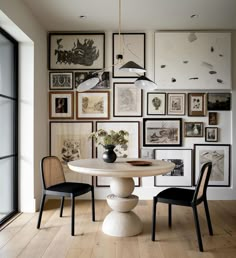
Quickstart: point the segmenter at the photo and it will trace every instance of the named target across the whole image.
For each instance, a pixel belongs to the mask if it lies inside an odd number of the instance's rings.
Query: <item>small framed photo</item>
[[[110,72],[101,72],[103,73],[98,73],[99,81],[96,86],[91,89],[110,89]],[[84,82],[91,73],[92,72],[85,71],[81,71],[83,72],[76,72],[74,73],[75,83],[75,88],[77,89],[82,82]]]
[[[185,93],[168,93],[167,97],[168,101],[167,112],[168,115],[185,115],[185,111],[186,95]]]
[[[172,162],[175,164],[175,168],[171,171],[169,173],[157,176],[154,176],[154,186],[191,186],[192,184],[192,150],[190,149],[156,149],[155,152],[155,159],[162,160],[170,162]]]
[[[57,32],[55,33],[49,33],[49,55],[48,53],[49,61],[49,69],[54,70],[52,69],[77,70],[100,70],[104,68],[105,62],[105,33],[71,33],[73,32],[63,33]]]
[[[205,130],[205,141],[208,142],[217,142],[218,140],[218,128],[216,127],[206,127]]]
[[[208,110],[228,111],[231,110],[231,93],[208,93],[207,96],[207,106]]]
[[[69,92],[51,91],[53,92],[49,92],[49,118],[52,119],[73,119],[74,117],[74,94],[75,93],[67,91]]]
[[[166,146],[164,147],[173,146],[181,146],[182,144],[182,119],[180,118],[177,119],[173,118],[162,118],[164,119],[158,118],[144,118],[143,121],[143,146]]]
[[[194,144],[195,166],[195,180],[194,184],[196,185],[202,165],[207,162],[212,162],[212,170],[209,182],[209,186],[218,186],[216,187],[225,186],[229,186],[230,184],[230,165],[231,149],[231,145],[227,144],[218,144],[220,145],[212,144]]]
[[[187,137],[203,137],[203,122],[184,122],[184,136]]]
[[[209,112],[208,115],[208,121],[209,125],[217,125],[218,123],[218,113],[216,112]]]
[[[110,108],[109,109],[110,104],[109,97],[109,91],[88,91],[86,92],[77,92],[76,99],[76,118],[79,119],[107,119],[109,118],[109,114]]]
[[[142,115],[142,90],[137,88],[133,83],[114,83],[113,86],[113,113],[114,117],[141,117]]]
[[[50,72],[49,75],[49,86],[50,90],[72,90],[73,88],[73,76],[72,72]]]
[[[206,110],[205,103],[205,93],[189,93],[188,96],[188,115],[191,116],[205,116],[205,108]]]
[[[162,93],[148,92],[147,95],[147,115],[165,115],[166,113],[166,93]]]
[[[154,159],[154,149],[147,148],[149,149],[145,148],[142,148],[141,151],[141,158],[146,159]]]

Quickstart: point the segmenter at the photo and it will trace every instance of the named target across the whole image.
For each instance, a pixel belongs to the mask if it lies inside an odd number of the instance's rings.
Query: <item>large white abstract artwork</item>
[[[231,76],[231,33],[225,32],[155,32],[155,81],[157,84],[159,89],[215,89],[232,89]]]

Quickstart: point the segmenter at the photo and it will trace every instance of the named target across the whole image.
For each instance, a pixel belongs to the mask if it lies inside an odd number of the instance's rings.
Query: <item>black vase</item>
[[[115,145],[105,145],[104,148],[105,148],[105,152],[104,152],[102,157],[104,161],[108,163],[112,163],[115,162],[115,161],[117,157],[116,153],[114,151]]]

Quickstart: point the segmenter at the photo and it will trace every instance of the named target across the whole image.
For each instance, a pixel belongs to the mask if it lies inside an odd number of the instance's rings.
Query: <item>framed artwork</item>
[[[184,136],[187,137],[203,137],[203,122],[184,122]]]
[[[85,92],[77,92],[76,99],[76,118],[79,119],[107,119],[109,118],[110,106],[109,91],[87,91]]]
[[[192,150],[190,149],[156,149],[155,152],[155,159],[167,161],[172,162],[175,164],[175,168],[171,171],[169,173],[157,176],[154,176],[154,186],[191,186],[192,184]]]
[[[217,89],[232,89],[231,72],[231,33],[227,32],[198,32],[191,31],[187,32],[155,32],[155,54],[154,58],[155,72],[155,82],[160,85],[160,89],[172,89],[176,90],[183,89],[197,90],[210,89],[214,90]]]
[[[73,79],[72,72],[50,72],[49,75],[49,86],[50,90],[69,90],[73,89]]]
[[[49,118],[52,119],[73,119],[74,117],[74,93],[72,92],[66,91],[62,92],[58,91],[52,91],[50,92],[49,93]]]
[[[203,93],[189,93],[188,96],[188,115],[191,116],[205,116],[206,107],[205,106],[205,94]]]
[[[141,117],[142,115],[142,90],[137,88],[133,83],[113,83],[113,113],[114,117]]]
[[[166,95],[165,93],[161,93],[149,92],[147,94],[147,115],[165,115],[166,113]]]
[[[56,33],[49,33],[49,45],[48,49],[49,51],[48,55],[49,59],[48,61],[49,65],[49,69],[54,70],[52,69],[77,70],[99,70],[104,68],[105,60],[105,33],[62,33],[58,32]]]
[[[212,144],[207,144],[209,145],[201,144],[194,144],[195,164],[195,185],[196,185],[202,165],[207,162],[212,162],[212,170],[209,182],[209,186],[229,186],[230,184],[230,166],[231,146],[228,144],[218,144],[220,145]]]
[[[142,148],[141,151],[141,158],[148,159],[154,159],[154,149],[150,149],[149,147],[149,149],[145,148]]]
[[[208,124],[211,125],[217,125],[218,123],[218,113],[216,112],[209,112],[208,115]]]
[[[96,86],[91,89],[110,89],[110,72],[101,72],[103,73],[98,73],[99,81]],[[81,72],[76,72],[74,73],[75,83],[75,88],[77,89],[82,82],[86,80],[87,80],[88,75],[89,75],[92,73],[88,71],[83,71]]]
[[[231,93],[208,93],[207,96],[207,106],[208,110],[228,111],[231,110]]]
[[[89,134],[93,131],[93,122],[66,122],[58,121],[56,122],[50,122],[49,135],[50,138],[49,143],[49,147],[50,155],[54,155],[58,157],[62,163],[66,179],[66,180],[71,181],[77,181],[82,182],[91,183],[92,177],[88,175],[84,175],[79,173],[73,172],[68,168],[67,163],[74,160],[80,159],[93,158],[93,149],[92,140],[88,138]]]
[[[165,118],[161,119],[157,118],[150,119],[148,118],[144,118],[143,121],[143,146],[166,146],[164,147],[173,146],[181,146],[182,144],[182,119],[180,118],[177,119],[173,118]]]
[[[122,33],[120,34],[121,38],[121,42],[120,43],[120,38],[118,33],[113,33],[113,64],[117,64],[118,65],[113,66],[112,71],[113,78],[137,78],[138,76],[136,73],[120,71],[119,68],[124,64],[131,60],[139,65],[144,68],[145,68],[145,33]],[[118,64],[117,63],[117,55],[120,55],[118,54],[123,54],[122,64]],[[138,75],[144,75],[144,73],[140,74]]]
[[[218,140],[218,128],[216,127],[206,127],[205,130],[205,141],[208,142],[217,142]]]
[[[128,143],[124,145],[120,146],[115,146],[117,147],[113,150],[116,152],[118,158],[138,158],[140,153],[140,122],[132,121],[134,122],[122,121],[114,121],[110,122],[100,121],[96,123],[96,131],[100,129],[103,129],[107,131],[112,130],[116,131],[123,130],[125,127],[125,130],[129,132],[128,141]],[[97,177],[96,180],[96,185],[99,186],[109,186],[110,184],[110,178],[108,177]],[[104,149],[100,144],[96,149],[96,157],[98,158],[102,158],[102,155],[104,151]],[[137,178],[135,178],[135,186],[140,186],[140,180]]]
[[[185,93],[168,93],[167,97],[168,101],[167,112],[168,115],[185,115],[185,111],[186,95]]]

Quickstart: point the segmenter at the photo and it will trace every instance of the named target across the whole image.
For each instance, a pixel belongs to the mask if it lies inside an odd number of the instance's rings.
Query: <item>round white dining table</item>
[[[111,193],[107,197],[107,202],[112,210],[105,218],[103,224],[102,229],[105,234],[118,237],[133,236],[139,234],[142,230],[142,223],[140,219],[132,210],[137,204],[139,199],[138,196],[132,194],[135,187],[133,177],[143,177],[160,175],[169,172],[174,169],[175,164],[170,162],[158,160],[132,159],[118,159],[113,163],[106,163],[101,159],[82,159],[69,162],[68,165],[71,170],[84,174],[95,176],[112,177],[110,185]],[[132,165],[126,161],[141,161],[150,162],[150,164],[144,164]]]

